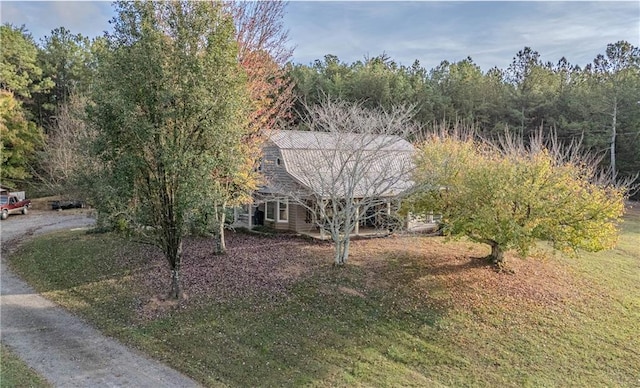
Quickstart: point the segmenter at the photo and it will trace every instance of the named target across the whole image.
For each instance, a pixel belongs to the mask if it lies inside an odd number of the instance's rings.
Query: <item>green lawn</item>
[[[508,264],[514,273],[497,273],[476,258],[486,255],[486,248],[463,242],[446,244],[438,237],[397,237],[354,242],[352,263],[343,269],[331,267],[331,246],[285,237],[230,235],[228,257],[210,255],[210,243],[201,240],[187,244],[184,283],[188,299],[175,306],[154,298],[169,285],[165,264],[155,251],[106,234],[64,233],[41,237],[25,245],[11,257],[11,266],[46,296],[87,319],[103,331],[171,365],[209,386],[640,386],[640,211],[629,215],[619,245],[614,250],[572,258],[548,255],[521,260],[510,256]]]
[[[21,360],[6,346],[2,345],[0,348],[0,387],[13,388],[40,387],[50,387],[51,385],[33,370],[31,369]]]

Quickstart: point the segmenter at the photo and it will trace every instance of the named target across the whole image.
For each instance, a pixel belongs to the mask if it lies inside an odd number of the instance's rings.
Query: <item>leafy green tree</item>
[[[636,100],[628,107],[632,109],[637,105],[638,95],[638,89],[634,88],[640,75],[640,49],[625,41],[620,41],[614,44],[607,44],[606,55],[599,54],[594,60],[593,66],[594,76],[601,87],[605,115],[610,116],[610,138],[609,145],[610,167],[615,175],[618,170],[616,164],[617,157],[616,152],[617,137],[620,130],[620,110],[626,100]]]
[[[479,66],[474,63],[470,56],[463,60],[451,65],[449,70],[450,80],[450,84],[449,89],[452,101],[458,117],[466,122],[473,123],[478,119],[477,115],[478,109],[482,103],[483,96],[481,90],[483,82],[483,75]]]
[[[419,212],[434,211],[442,214],[444,234],[451,237],[467,236],[474,241],[491,245],[489,259],[496,265],[503,266],[505,250],[514,249],[525,256],[538,239],[550,241],[555,248],[571,251],[579,248],[594,251],[611,248],[616,242],[619,223],[624,211],[624,202],[630,187],[630,182],[616,183],[612,177],[599,171],[597,159],[581,153],[577,142],[565,147],[552,140],[546,143],[540,132],[529,139],[526,146],[523,140],[507,135],[497,145],[477,140],[470,136],[450,135],[443,131],[433,135],[421,145],[416,160],[417,167],[414,180],[423,188],[406,203],[406,210]]]
[[[11,92],[0,89],[0,155],[2,162],[0,170],[0,180],[5,184],[13,185],[19,181],[23,181],[31,177],[31,167],[35,160],[36,152],[37,148],[42,145],[44,139],[42,132],[36,124],[26,118],[21,102],[15,98]]]
[[[405,105],[416,105],[416,114],[426,121],[433,116],[431,112],[433,103],[430,93],[431,88],[427,81],[426,71],[420,67],[417,61],[410,67],[400,66],[385,54],[348,64],[343,63],[334,55],[326,55],[323,61],[316,60],[312,66],[298,65],[291,68],[291,76],[295,81],[295,90],[299,97],[296,109],[301,117],[307,113],[304,107],[322,104],[327,96],[358,104],[369,109],[382,109],[389,110],[396,106]]]
[[[294,80],[296,85],[295,89],[300,99],[309,104],[315,105],[323,101],[324,96],[330,96],[345,99],[347,90],[346,83],[351,74],[351,70],[347,64],[341,62],[337,56],[333,55],[325,55],[324,60],[315,60],[311,66],[303,65],[295,65],[291,70],[291,75]],[[303,101],[301,101],[295,109],[300,113],[304,112]]]
[[[575,138],[583,138],[583,148],[589,149],[589,139],[585,138],[584,116],[588,114],[588,109],[582,97],[582,71],[579,66],[571,65],[566,58],[562,57],[552,69],[550,76],[552,79],[549,83],[553,85],[552,105],[548,106],[547,114],[544,118],[546,125],[555,128],[559,141],[568,142]]]
[[[25,102],[29,101],[33,93],[47,88],[50,84],[48,79],[43,79],[41,69],[37,63],[37,49],[31,37],[24,27],[18,28],[5,24],[0,27],[0,134],[0,153],[2,161],[0,177],[6,184],[13,184],[31,177],[32,166],[38,147],[42,145],[43,137],[41,128],[31,121],[32,116],[29,110],[25,109]]]
[[[479,66],[475,64],[471,57],[455,63],[451,63],[444,61],[431,72],[431,81],[433,82],[438,93],[433,96],[434,100],[438,101],[440,111],[435,115],[441,120],[452,122],[462,122],[470,125],[484,120],[481,114],[481,109],[485,101],[484,80],[484,76]]]
[[[355,103],[360,103],[365,107],[371,109],[392,109],[392,107],[405,104],[413,97],[411,91],[409,81],[404,68],[399,66],[385,54],[376,57],[367,59],[363,62],[358,61],[350,66],[351,76],[347,79],[346,94],[347,99]]]
[[[31,97],[33,92],[45,90],[51,86],[51,82],[47,78],[43,79],[43,72],[37,61],[38,50],[31,36],[24,26],[17,28],[9,24],[5,24],[0,27],[0,66],[0,89],[12,92],[17,98],[26,99]]]
[[[433,122],[435,118],[433,111],[433,89],[428,77],[428,71],[421,66],[419,61],[415,60],[411,66],[405,69],[411,95],[409,102],[415,105],[416,112],[414,118],[415,121],[421,123],[426,123]]]
[[[510,86],[506,83],[504,71],[494,67],[488,71],[482,78],[481,91],[483,98],[477,112],[477,122],[479,130],[485,133],[501,133],[510,125]]]
[[[553,77],[553,72],[550,64],[543,64],[540,59],[540,54],[529,47],[525,47],[514,58],[512,63],[506,70],[506,79],[512,87],[511,104],[511,122],[513,128],[518,128],[522,136],[526,136],[548,123],[549,110],[554,106],[557,95]]]
[[[242,150],[242,138],[248,127],[248,99],[245,78],[237,60],[238,51],[234,35],[233,21],[220,2],[120,2],[116,4],[117,15],[114,20],[114,34],[109,37],[109,49],[102,53],[91,118],[98,131],[97,150],[103,163],[103,170],[96,184],[99,209],[119,219],[122,225],[148,239],[162,249],[172,273],[170,296],[179,299],[182,244],[189,221],[197,218],[217,195],[215,179],[218,171],[225,169],[233,170]]]

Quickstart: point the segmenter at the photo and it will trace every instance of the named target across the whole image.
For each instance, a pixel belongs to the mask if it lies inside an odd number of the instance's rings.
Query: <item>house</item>
[[[397,136],[331,132],[292,131],[271,131],[263,148],[263,156],[259,169],[264,174],[266,184],[255,193],[253,204],[236,210],[234,225],[252,228],[257,225],[264,225],[276,230],[291,231],[306,234],[323,233],[317,222],[322,216],[316,209],[332,198],[342,197],[344,201],[349,198],[357,201],[365,197],[377,199],[375,206],[369,206],[356,216],[359,220],[355,230],[355,234],[378,227],[384,215],[390,215],[397,202],[398,195],[411,188],[410,173],[413,167],[412,159],[414,148],[412,144]]]

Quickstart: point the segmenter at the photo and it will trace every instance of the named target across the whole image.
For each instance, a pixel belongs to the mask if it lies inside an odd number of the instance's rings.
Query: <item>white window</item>
[[[278,222],[287,222],[288,220],[288,203],[287,199],[283,199],[278,201],[278,210],[279,208],[278,217]]]
[[[288,202],[286,198],[284,199],[278,199],[266,202],[266,215],[265,219],[269,221],[284,222],[288,222]]]
[[[276,212],[275,210],[277,205],[277,201],[269,201],[267,202],[266,203],[266,215],[265,219],[270,221],[274,221],[276,217]]]

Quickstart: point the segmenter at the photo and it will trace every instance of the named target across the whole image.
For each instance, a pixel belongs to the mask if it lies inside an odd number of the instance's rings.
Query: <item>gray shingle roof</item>
[[[269,139],[281,149],[344,149],[344,143],[359,145],[361,149],[367,150],[402,151],[414,151],[412,144],[398,136],[361,134],[306,131],[285,130],[287,131],[274,131],[269,135]]]
[[[376,196],[380,197],[396,195],[410,188],[412,184],[409,174],[413,166],[412,157],[414,149],[410,143],[397,136],[368,135],[349,133],[335,133],[292,131],[274,131],[269,138],[279,148],[283,159],[284,168],[297,181],[322,197],[342,196],[351,191],[354,197]]]

